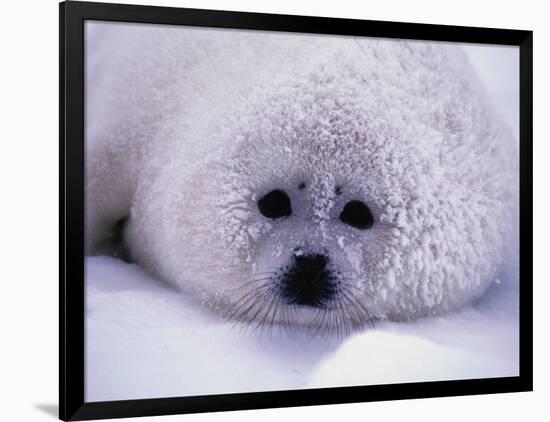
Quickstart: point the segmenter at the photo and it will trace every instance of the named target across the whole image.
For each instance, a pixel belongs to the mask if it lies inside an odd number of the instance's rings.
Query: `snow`
[[[138,266],[107,257],[87,257],[86,262],[86,401],[131,399],[272,390],[304,387],[317,363],[336,347],[336,341],[321,337],[313,338],[310,333],[247,328],[211,315],[190,301],[181,293],[148,276]]]
[[[377,323],[374,328],[345,339],[330,338],[295,329],[245,327],[216,317],[195,304],[183,294],[150,277],[134,264],[128,264],[110,257],[86,257],[86,401],[116,400],[324,387],[487,377],[516,376],[518,368],[517,279],[513,278],[514,270],[501,276],[501,284],[495,284],[489,295],[479,303],[451,315],[421,319],[407,323]]]

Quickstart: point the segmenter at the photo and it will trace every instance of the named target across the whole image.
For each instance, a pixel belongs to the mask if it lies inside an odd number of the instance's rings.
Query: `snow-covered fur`
[[[224,314],[260,323],[312,324],[326,327],[359,326],[374,318],[402,320],[452,310],[478,298],[493,281],[504,258],[504,244],[516,231],[517,156],[511,134],[501,123],[460,47],[439,43],[135,25],[89,23],[87,28],[86,199],[86,246],[88,255],[108,252],[112,229],[121,218],[128,217],[123,234],[132,259],[156,276],[176,286]],[[285,304],[273,291],[277,271],[288,264],[296,247],[313,253],[326,252],[331,270],[338,274],[339,290],[334,306],[325,309]],[[257,200],[274,189],[283,189],[291,199],[292,215],[271,221],[259,213]],[[359,230],[341,222],[338,215],[349,200],[362,200],[373,212],[374,224],[369,230]]]

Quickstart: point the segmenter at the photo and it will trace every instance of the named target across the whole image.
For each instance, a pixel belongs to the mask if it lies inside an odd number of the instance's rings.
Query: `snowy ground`
[[[86,401],[95,401],[146,398],[335,386],[505,376],[518,375],[518,276],[516,260],[512,259],[489,291],[481,301],[455,314],[420,320],[408,324],[378,323],[375,328],[343,340],[314,337],[309,333],[247,329],[222,320],[192,303],[180,293],[151,278],[137,266],[106,257],[87,257],[86,262]],[[466,50],[499,110],[516,133],[518,129],[518,100],[517,49],[498,47],[469,46]]]
[[[87,257],[86,262],[87,299],[86,320],[86,401],[129,399],[337,386],[503,376],[518,375],[518,314],[516,269],[509,270],[482,301],[458,313],[404,324],[378,323],[375,328],[342,341],[302,332],[268,331],[234,325],[207,313],[178,292],[147,276],[138,266],[107,257]]]

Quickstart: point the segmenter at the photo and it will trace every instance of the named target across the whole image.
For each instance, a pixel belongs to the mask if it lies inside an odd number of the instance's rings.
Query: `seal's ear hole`
[[[350,226],[358,229],[363,230],[371,228],[374,222],[373,216],[369,208],[364,202],[356,200],[352,200],[347,203],[344,207],[339,217],[342,222]]]
[[[268,218],[274,219],[291,215],[292,212],[290,199],[286,192],[277,189],[270,192],[263,196],[258,202],[258,206],[260,213],[264,216]]]
[[[306,185],[305,182],[302,182],[298,185],[298,189],[301,190],[305,189]]]

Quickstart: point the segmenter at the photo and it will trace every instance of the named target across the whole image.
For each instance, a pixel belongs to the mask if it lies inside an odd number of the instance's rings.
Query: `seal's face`
[[[304,236],[307,240],[292,239],[297,245],[292,251],[288,264],[280,267],[269,278],[275,282],[275,291],[289,305],[303,305],[321,308],[326,308],[338,306],[337,296],[343,294],[343,290],[349,290],[350,297],[354,296],[352,289],[356,286],[345,281],[346,277],[332,261],[330,255],[340,255],[329,252],[331,248],[323,247],[323,238],[328,236],[321,234],[317,242],[309,242],[308,236]],[[286,218],[292,215],[292,204],[288,195],[284,190],[277,189],[269,192],[260,198],[258,202],[258,209],[263,216],[273,220],[281,218]],[[371,228],[374,222],[373,215],[369,208],[364,202],[357,200],[351,200],[344,206],[339,216],[341,222],[360,230],[366,230]],[[303,181],[297,188],[304,191],[307,186]],[[335,187],[336,194],[340,195],[342,191],[340,187]],[[338,238],[342,245],[344,236]],[[365,318],[369,312],[365,310]]]
[[[244,320],[257,319],[268,322],[279,321],[290,323],[296,322],[342,329],[357,328],[371,320],[374,309],[371,288],[375,283],[376,263],[381,261],[385,242],[383,238],[388,235],[388,226],[381,222],[376,205],[350,185],[340,185],[331,173],[319,174],[312,173],[309,178],[289,177],[287,181],[280,180],[278,188],[262,190],[250,200],[248,221],[260,230],[248,230],[254,250],[249,260],[251,264],[248,283],[237,291],[241,295],[229,308],[229,316]],[[240,262],[247,262],[249,249],[243,242],[243,251],[247,251],[241,258]]]

